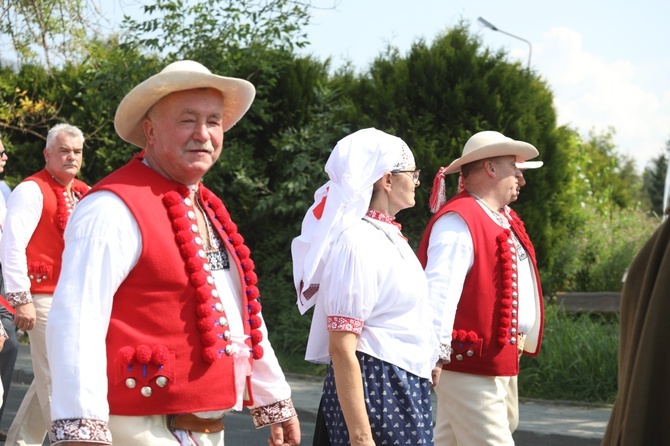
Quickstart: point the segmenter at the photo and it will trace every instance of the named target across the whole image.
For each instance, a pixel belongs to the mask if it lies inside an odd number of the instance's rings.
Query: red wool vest
[[[61,259],[64,248],[63,234],[69,215],[68,209],[65,200],[65,187],[56,181],[47,170],[43,169],[22,181],[33,181],[38,185],[43,197],[43,203],[41,216],[37,226],[26,248],[28,274],[31,280],[31,294],[53,294],[56,285],[61,271]],[[80,200],[90,188],[84,182],[75,179],[71,190]]]
[[[518,374],[517,334],[514,323],[518,309],[518,300],[516,292],[515,253],[510,231],[502,228],[491,220],[475,199],[465,191],[450,199],[431,219],[423,236],[417,255],[425,269],[427,262],[428,243],[433,225],[441,216],[449,212],[456,212],[464,219],[472,236],[475,260],[471,269],[466,276],[463,289],[454,320],[451,362],[442,366],[445,370],[489,376],[513,376]],[[543,315],[542,297],[534,250],[520,221],[512,223],[512,227],[529,255],[532,263],[539,292],[540,328],[536,351],[526,353],[534,356],[539,353],[541,342]]]
[[[175,241],[184,234],[189,238],[190,224],[176,236],[173,226],[177,222],[165,204],[167,196],[184,200],[173,191],[186,190],[184,186],[166,179],[141,162],[139,157],[102,180],[93,190],[111,191],[122,199],[137,220],[142,238],[142,250],[138,263],[123,282],[115,294],[106,342],[107,352],[108,398],[111,414],[132,416],[187,413],[227,409],[235,405],[236,397],[233,358],[230,354],[230,341],[226,340],[227,325],[225,313],[218,298],[212,294],[213,286],[203,295],[202,291],[206,276],[182,249],[178,243],[194,247],[191,241]],[[212,210],[203,204],[213,224],[231,254],[231,267],[237,267],[243,289],[242,308],[248,308],[249,279],[235,250]],[[251,333],[248,314],[244,319],[245,333]],[[185,210],[194,209],[187,199]],[[194,248],[193,257],[198,257]],[[250,396],[247,405],[252,403]]]

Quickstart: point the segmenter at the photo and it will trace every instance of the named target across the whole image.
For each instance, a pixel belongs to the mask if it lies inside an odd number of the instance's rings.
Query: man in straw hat
[[[300,430],[287,383],[271,347],[260,311],[259,292],[250,251],[222,202],[199,181],[221,155],[224,134],[247,112],[255,95],[255,86],[244,80],[215,75],[199,63],[180,60],[136,86],[122,100],[115,115],[115,128],[121,138],[143,149],[129,163],[99,182],[73,215],[65,235],[64,267],[48,323],[49,355],[53,370],[52,444],[179,445],[224,445],[223,414],[249,406],[256,427],[270,425],[271,445],[291,445],[300,443]]]
[[[532,245],[519,220],[509,218],[504,208],[518,195],[521,173],[516,163],[538,156],[538,151],[530,144],[508,138],[498,132],[484,131],[473,135],[464,146],[462,156],[438,172],[431,196],[431,207],[435,214],[430,221],[420,244],[418,256],[425,268],[436,330],[441,344],[442,375],[435,389],[438,397],[435,432],[435,445],[513,445],[512,433],[518,424],[517,376],[519,371],[519,357],[523,352],[534,356],[539,352],[543,323],[542,293]],[[444,197],[444,175],[462,171],[464,190],[448,201]]]

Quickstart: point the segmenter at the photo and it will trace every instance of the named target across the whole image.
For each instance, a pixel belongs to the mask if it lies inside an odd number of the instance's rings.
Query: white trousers
[[[512,434],[518,425],[518,399],[517,376],[507,377],[493,377],[461,373],[443,370],[438,384],[434,389],[437,396],[437,412],[434,432],[435,446],[509,446],[514,446]]]
[[[31,446],[41,446],[50,426],[50,408],[51,382],[46,347],[46,325],[47,317],[51,307],[52,295],[32,295],[36,313],[36,323],[34,328],[28,331],[34,378],[24,398],[10,427],[6,441],[6,445]]]
[[[178,431],[182,435],[177,436],[167,428],[167,417],[162,415],[148,416],[126,416],[110,415],[109,426],[112,436],[113,444],[123,446],[224,446],[224,430],[217,433],[206,433]]]

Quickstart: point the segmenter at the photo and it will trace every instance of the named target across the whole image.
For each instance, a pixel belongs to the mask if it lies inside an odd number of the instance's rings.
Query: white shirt
[[[131,212],[119,197],[110,192],[100,191],[89,195],[76,206],[64,233],[65,244],[61,277],[55,291],[53,304],[47,322],[47,346],[52,378],[52,419],[94,419],[107,421],[109,416],[105,338],[109,324],[114,294],[136,264],[140,256],[142,243],[139,227]],[[268,340],[266,326],[262,324],[264,354],[262,359],[254,361],[251,381],[255,407],[263,406],[290,398],[290,389]],[[227,313],[233,337],[244,338],[240,311]],[[233,299],[241,293],[229,292],[227,280],[219,274],[214,274],[215,283],[220,293]],[[239,309],[239,302],[234,305]]]
[[[467,225],[461,216],[453,212],[447,212],[434,223],[430,234],[425,273],[427,278],[434,325],[441,345],[450,346],[455,317],[466,277],[475,260],[472,238]],[[529,257],[523,248],[517,243],[518,257],[517,265],[519,292],[519,333],[528,333],[535,324],[537,315],[535,282],[533,268]],[[510,228],[509,222],[503,218],[503,227]],[[484,204],[479,203],[485,211]]]
[[[326,364],[331,360],[328,353],[329,333],[327,327],[327,316],[335,316],[362,322],[363,326],[358,339],[357,350],[390,363],[423,378],[430,378],[431,371],[437,361],[437,340],[431,324],[427,283],[420,263],[411,248],[394,225],[375,220],[361,220],[341,234],[334,244],[325,266],[314,311],[306,355],[307,360]]]
[[[0,180],[0,192],[6,203],[9,199],[9,197],[11,193],[11,189],[4,180]]]
[[[31,286],[28,271],[26,248],[40,220],[43,208],[43,196],[38,184],[33,181],[24,181],[19,184],[11,194],[7,206],[7,211],[2,238],[0,242],[0,258],[6,293],[28,292]]]

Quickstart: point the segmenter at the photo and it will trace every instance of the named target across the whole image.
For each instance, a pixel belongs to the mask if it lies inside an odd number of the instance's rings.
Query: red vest
[[[134,158],[128,164],[102,180],[94,189],[111,191],[122,199],[138,223],[142,239],[142,250],[138,263],[116,291],[106,340],[108,385],[108,400],[111,414],[132,416],[187,413],[227,409],[235,404],[236,396],[233,358],[228,350],[230,343],[226,338],[225,310],[218,305],[219,299],[212,295],[213,286],[209,286],[207,293],[201,293],[207,276],[197,270],[197,258],[191,260],[175,241],[184,233],[189,237],[190,223],[176,235],[173,226],[176,222],[175,215],[169,215],[167,201],[176,196],[187,212],[193,206],[174,191],[187,196],[188,192],[184,186],[166,179],[141,162],[139,158]],[[226,234],[217,222],[212,210],[202,204],[230,253],[235,252]],[[237,255],[231,255],[231,267],[237,267],[245,297],[249,289]],[[244,317],[246,334],[250,332],[248,318]],[[248,302],[244,297],[241,307],[247,309]],[[193,257],[197,257],[197,249],[193,248]],[[196,247],[189,239],[187,246]]]
[[[489,376],[513,376],[518,374],[517,334],[515,321],[519,303],[516,292],[516,255],[510,231],[501,227],[491,220],[475,199],[465,191],[450,199],[431,219],[423,236],[417,255],[425,269],[427,261],[428,243],[433,225],[440,217],[448,212],[455,212],[464,219],[472,236],[475,260],[466,277],[454,320],[451,362],[442,366],[445,370]],[[542,297],[534,250],[526,233],[515,232],[524,228],[518,221],[512,223],[512,228],[528,253],[532,263],[539,292],[540,328],[536,350],[527,353],[533,356],[539,354],[543,320]]]
[[[61,269],[61,259],[64,248],[63,233],[70,213],[65,200],[65,187],[56,181],[47,170],[44,169],[23,180],[35,182],[39,187],[43,197],[42,213],[37,226],[30,239],[26,248],[27,266],[28,274],[31,280],[31,294],[53,294]],[[88,185],[75,178],[71,190],[80,200],[89,189]]]

